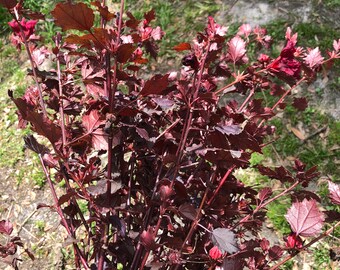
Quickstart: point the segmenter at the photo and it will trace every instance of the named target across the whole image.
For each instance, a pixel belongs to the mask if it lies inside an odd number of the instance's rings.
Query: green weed
[[[275,230],[279,232],[283,235],[288,235],[291,231],[290,227],[284,216],[285,215],[287,214],[288,209],[290,206],[290,200],[288,199],[283,198],[283,199],[275,201],[272,203],[268,205],[267,217],[268,217],[270,221],[273,225]]]
[[[313,250],[314,264],[313,262],[312,269],[316,270],[321,269],[332,269],[331,264],[331,260],[329,254],[329,247],[328,249],[324,243],[323,245],[319,245],[315,248]]]
[[[46,226],[45,221],[41,220],[36,220],[34,223],[35,228],[37,229],[39,233],[43,233],[45,229]]]

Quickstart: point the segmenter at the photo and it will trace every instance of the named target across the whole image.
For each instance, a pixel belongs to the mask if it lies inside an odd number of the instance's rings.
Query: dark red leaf
[[[58,3],[53,11],[51,12],[56,21],[55,20],[55,24],[62,27],[63,31],[72,29],[82,31],[90,31],[93,25],[94,21],[94,15],[93,10],[83,3],[72,4],[70,3]]]
[[[275,171],[261,165],[256,165],[257,168],[262,175],[265,175],[273,179],[276,179],[281,181],[284,182],[288,181],[289,182],[293,182],[294,180],[294,179],[289,171],[288,171],[282,166],[275,168]]]
[[[34,136],[32,135],[28,135],[24,137],[25,145],[26,148],[31,150],[39,154],[43,154],[48,152],[48,149],[43,145],[38,143]]]
[[[258,193],[258,195],[260,200],[263,201],[269,198],[272,194],[272,189],[268,187],[264,188]]]
[[[285,89],[281,86],[277,84],[273,84],[271,87],[271,89],[270,94],[276,96],[281,96],[285,93]]]
[[[325,219],[323,213],[318,210],[315,200],[309,200],[305,199],[301,202],[296,202],[289,208],[287,213],[285,217],[291,226],[293,232],[298,236],[300,235],[305,237],[317,235],[321,230],[323,225],[324,219]]]
[[[157,246],[157,244],[155,242],[155,238],[154,233],[152,228],[149,228],[148,231],[144,230],[140,236],[140,240],[141,244],[145,247],[146,250],[152,250],[156,248]]]
[[[135,48],[133,44],[124,44],[120,45],[117,51],[117,61],[120,63],[125,63],[129,60],[132,55],[133,51],[134,53]]]
[[[15,0],[0,0],[0,4],[4,6],[5,8],[10,9],[14,8],[17,4],[17,1]]]
[[[94,185],[90,185],[87,189],[87,190],[90,194],[94,196],[98,196],[106,193],[107,189],[107,180],[100,180]],[[111,194],[113,194],[122,188],[121,182],[115,181],[111,181]]]
[[[326,216],[325,222],[329,222],[340,221],[340,212],[338,212],[334,210],[329,210],[331,211],[324,211],[324,213]]]
[[[306,168],[306,164],[305,164],[301,161],[299,159],[295,159],[294,163],[294,167],[293,167],[296,171],[300,172],[304,172],[305,168]]]
[[[139,27],[140,20],[138,20],[131,14],[133,13],[127,12],[126,13],[126,14],[129,18],[130,19],[126,21],[126,26],[133,29],[137,29],[138,25]]]
[[[191,46],[190,43],[181,43],[173,47],[174,50],[178,51],[191,50]]]
[[[231,231],[225,228],[217,228],[212,231],[211,239],[214,245],[218,247],[220,251],[229,253],[230,254],[237,252],[239,249],[237,243],[236,244],[235,234]]]
[[[27,249],[25,249],[25,253],[29,256],[32,261],[36,260],[35,259],[34,254],[30,251]]]
[[[240,134],[243,130],[243,129],[240,125],[236,125],[231,124],[227,125],[219,125],[214,128],[223,134],[230,135],[236,135]]]
[[[261,165],[258,165],[256,166],[259,172],[263,175],[267,176],[271,178],[275,178],[276,176],[276,172],[269,168]]]
[[[147,22],[148,23],[149,23],[156,18],[154,9],[153,9],[148,12],[144,14],[144,17]]]
[[[179,213],[184,217],[189,219],[190,220],[195,220],[197,215],[197,211],[198,211],[194,206],[188,203],[185,203],[181,205],[178,210],[179,210]]]
[[[295,191],[291,194],[292,202],[300,201],[301,202],[305,199],[311,200],[312,199],[316,200],[317,202],[321,203],[321,200],[319,196],[313,192],[306,190],[299,190]]]
[[[58,200],[58,206],[59,206],[67,202],[74,196],[77,194],[74,190],[71,191],[66,193],[60,196]]]
[[[0,233],[4,234],[9,235],[11,234],[13,230],[13,226],[12,223],[7,220],[1,220],[0,223]]]
[[[87,131],[88,135],[90,135],[92,139],[92,144],[95,149],[100,150],[100,149],[107,150],[107,145],[108,145],[107,141],[108,137],[100,126],[105,124],[105,120],[101,118],[101,114],[96,110],[91,110],[90,112],[84,115],[83,116],[82,120],[83,124]]]
[[[36,209],[45,208],[53,208],[53,206],[45,204],[46,203],[38,203]]]
[[[112,13],[108,11],[108,7],[107,6],[103,7],[99,1],[94,1],[96,2],[91,2],[91,5],[96,6],[100,14],[103,18],[105,21],[109,21],[116,17],[115,14]]]
[[[16,99],[12,98],[12,99],[16,105],[23,119],[30,122],[32,125],[35,131],[39,134],[46,137],[52,144],[58,142],[61,137],[61,128],[53,123],[50,119],[45,117],[43,114],[33,111],[31,107],[27,104],[25,100],[18,98]]]
[[[244,269],[243,262],[240,258],[234,258],[236,257],[230,258],[228,258],[228,256],[225,258],[224,258],[222,266],[225,270],[229,269],[236,270],[242,270]]]
[[[146,130],[145,129],[136,127],[136,131],[139,136],[144,139],[148,141],[150,140],[149,136]]]
[[[72,44],[76,44],[80,45],[85,48],[90,49],[94,46],[93,45],[97,48],[101,49],[105,47],[106,41],[109,39],[107,30],[102,28],[95,28],[92,30],[92,34],[86,34],[81,36],[73,34],[67,36],[65,40],[65,42]]]
[[[283,253],[283,251],[281,247],[277,245],[274,245],[274,246],[270,248],[268,254],[270,259],[274,261],[280,259],[282,257]]]
[[[192,69],[197,70],[199,67],[199,63],[197,57],[192,53],[190,54],[189,54],[183,57],[181,63],[185,66],[191,67]]]
[[[143,88],[140,93],[143,96],[147,96],[153,94],[157,95],[161,95],[164,90],[165,90],[169,83],[168,79],[169,75],[170,74],[167,74],[163,76],[159,74],[153,76],[150,80],[146,81]]]
[[[308,106],[308,102],[306,98],[302,97],[301,98],[297,98],[295,97],[292,105],[298,110],[300,111],[304,111]]]

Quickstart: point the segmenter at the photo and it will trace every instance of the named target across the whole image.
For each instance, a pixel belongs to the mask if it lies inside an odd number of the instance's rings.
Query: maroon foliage
[[[265,29],[246,25],[241,26],[237,35],[226,35],[227,28],[216,23],[212,17],[208,18],[207,26],[192,43],[184,42],[174,47],[176,55],[183,62],[179,72],[171,71],[165,74],[145,74],[143,66],[157,56],[157,43],[165,35],[159,26],[152,26],[157,14],[151,9],[140,21],[129,12],[125,15],[111,12],[97,0],[91,4],[92,8],[83,3],[58,3],[52,13],[56,22],[65,32],[56,34],[55,45],[51,52],[34,44],[31,73],[39,84],[35,87],[29,87],[23,97],[15,98],[9,93],[18,110],[20,128],[29,125],[33,131],[49,140],[50,149],[37,142],[33,136],[25,137],[25,146],[38,154],[54,199],[54,206],[41,205],[57,211],[68,234],[68,241],[73,247],[76,264],[86,269],[116,269],[119,263],[125,269],[140,269],[147,265],[159,269],[212,269],[223,266],[227,269],[267,269],[288,252],[284,249],[302,249],[304,244],[299,236],[316,236],[321,230],[324,219],[315,202],[318,196],[303,189],[317,177],[316,167],[308,168],[297,159],[291,169],[282,166],[274,169],[260,165],[256,166],[260,173],[281,182],[285,187],[281,193],[267,186],[259,191],[247,186],[232,174],[235,169],[249,167],[251,154],[255,152],[261,153],[270,136],[275,132],[275,128],[265,123],[277,113],[277,107],[283,108],[287,97],[296,85],[314,80],[322,64],[340,57],[338,41],[333,44],[334,49],[327,60],[320,57],[317,50],[312,51],[303,59],[296,46],[297,38],[289,29],[286,34],[287,44],[274,61],[267,50],[272,41]],[[294,202],[286,217],[293,231],[284,244],[271,246],[267,239],[260,237],[265,220],[267,204],[284,196],[291,196]],[[264,100],[254,98],[254,93],[267,90],[277,101],[273,107],[266,107]],[[57,70],[39,71],[40,65],[48,54],[54,55]],[[26,24],[25,42],[33,43],[34,23]],[[52,180],[66,182],[64,193],[57,197]],[[294,98],[293,105],[300,111],[307,106],[306,98]],[[330,197],[333,202],[338,203],[338,188],[330,185]],[[12,226],[1,223],[2,233],[10,233]],[[255,49],[255,59],[248,59],[252,54],[247,55],[248,45]],[[85,31],[83,34],[66,34],[67,30]],[[88,206],[85,214],[80,210],[79,202]],[[100,27],[94,27],[96,15],[100,16]],[[1,1],[3,5],[13,7],[12,1]],[[13,23],[13,31],[18,34],[17,26]]]
[[[86,4],[82,3],[73,4],[69,3],[64,3],[62,4],[57,4],[55,8],[52,13],[56,21],[55,22],[58,26],[62,27],[63,31],[69,30],[71,29],[83,31],[90,31],[93,25],[94,21],[94,14],[92,10]]]

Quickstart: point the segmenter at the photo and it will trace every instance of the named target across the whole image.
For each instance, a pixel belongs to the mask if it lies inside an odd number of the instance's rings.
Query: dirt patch
[[[50,193],[47,187],[40,189],[34,186],[29,179],[25,180],[19,185],[11,178],[8,170],[1,169],[0,174],[2,177],[0,184],[1,196],[0,194],[1,219],[8,219],[13,223],[14,229],[12,235],[16,235],[20,236],[24,243],[26,248],[32,251],[36,259],[32,262],[22,249],[18,250],[18,258],[23,261],[18,268],[24,270],[29,269],[60,269],[63,255],[61,251],[63,240],[66,236],[59,222],[59,217],[57,213],[48,208],[44,208],[36,209],[39,204],[53,205]],[[12,269],[12,267],[0,262],[0,269]],[[7,240],[1,237],[1,243]]]

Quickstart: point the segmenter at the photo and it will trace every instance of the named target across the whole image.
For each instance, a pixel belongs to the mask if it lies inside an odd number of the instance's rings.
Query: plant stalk
[[[58,198],[53,184],[43,160],[41,154],[38,154],[45,175],[50,189],[51,191],[54,202],[55,208],[57,212],[61,219],[62,223],[64,226],[68,234],[71,238],[74,238],[74,234],[71,230],[67,222],[63,212],[61,208],[58,204]],[[82,264],[85,269],[90,269],[84,257],[77,244],[73,242],[73,246],[75,250],[75,256],[79,258]]]
[[[43,98],[42,91],[40,84],[38,81],[36,70],[35,71],[36,66],[33,59],[29,48],[27,39],[23,31],[21,23],[19,21],[19,16],[16,8],[14,8],[14,12],[15,14],[14,18],[15,20],[18,24],[20,29],[20,33],[22,38],[24,42],[25,48],[26,51],[32,68],[33,76],[37,89],[38,87],[39,98],[39,102],[44,116],[47,117],[47,113],[44,102]]]

